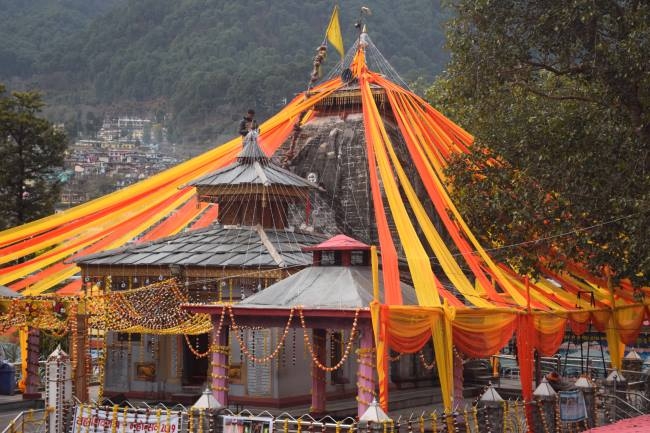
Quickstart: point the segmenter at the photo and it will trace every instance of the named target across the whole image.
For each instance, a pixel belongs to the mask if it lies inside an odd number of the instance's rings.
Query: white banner
[[[88,406],[76,406],[75,411],[72,433],[103,433],[113,431],[121,433],[141,433],[145,432],[166,433],[175,433],[179,432],[180,419],[180,412],[162,409],[159,416],[156,408],[147,413],[130,408],[125,411],[123,407],[115,411],[105,408],[96,408]]]

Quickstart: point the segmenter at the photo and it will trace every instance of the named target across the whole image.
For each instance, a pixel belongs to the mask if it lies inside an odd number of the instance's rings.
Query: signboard
[[[574,391],[563,391],[559,392],[560,418],[562,422],[574,422],[581,421],[587,418],[587,412],[584,397],[581,391],[576,390]]]
[[[234,416],[223,416],[223,433],[273,433],[273,418],[267,417],[256,417]]]
[[[147,433],[145,432],[177,433],[179,430],[181,415],[179,411],[168,411],[163,409],[158,417],[157,410],[153,409],[147,413],[131,408],[118,408],[116,412],[111,408],[99,408],[87,406],[77,406],[75,410],[72,433],[94,433],[114,431],[126,433]]]

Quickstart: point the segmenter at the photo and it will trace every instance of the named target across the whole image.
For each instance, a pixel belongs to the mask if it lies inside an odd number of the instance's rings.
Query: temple
[[[529,427],[535,423],[533,384],[547,386],[535,373],[538,357],[556,355],[567,332],[582,335],[590,329],[608,344],[609,358],[601,367],[617,388],[626,345],[634,345],[648,314],[648,287],[636,287],[628,280],[615,281],[609,268],[595,276],[579,258],[565,257],[565,270],[551,269],[543,257],[535,264],[538,276],[534,279],[497,260],[484,248],[450,198],[446,168],[453,159],[472,153],[473,137],[408,89],[363,31],[337,71],[298,96],[242,141],[239,137],[171,169],[115,193],[50,217],[0,233],[1,283],[27,296],[9,301],[4,326],[22,326],[33,340],[37,328],[69,335],[76,396],[85,401],[92,351],[99,347],[100,395],[186,400],[196,397],[206,382],[218,403],[281,407],[308,401],[313,413],[324,413],[333,399],[357,396],[356,415],[362,415],[375,395],[382,409],[389,410],[393,392],[405,377],[415,385],[436,376],[449,431],[453,430],[455,402],[462,398],[462,358],[490,358],[511,343],[515,366],[509,370],[520,388]],[[588,373],[581,359],[579,373]],[[80,271],[81,279],[67,280]],[[57,295],[43,294],[56,288]]]

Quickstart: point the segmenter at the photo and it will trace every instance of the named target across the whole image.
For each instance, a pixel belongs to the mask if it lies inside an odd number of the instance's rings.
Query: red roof
[[[352,238],[342,234],[339,234],[326,241],[314,246],[305,247],[301,250],[305,251],[332,251],[369,250],[370,246]]]

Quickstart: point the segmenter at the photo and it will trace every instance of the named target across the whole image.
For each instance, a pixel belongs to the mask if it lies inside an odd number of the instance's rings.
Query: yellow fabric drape
[[[470,309],[458,310],[452,324],[453,332],[453,343],[460,351],[471,357],[485,357],[487,353],[494,354],[504,347],[512,337],[516,326],[517,312],[503,309],[489,311]]]
[[[441,305],[434,277],[427,254],[423,247],[406,211],[395,180],[395,176],[390,166],[386,152],[386,146],[389,139],[378,111],[367,80],[364,73],[359,77],[361,92],[364,118],[370,118],[363,123],[366,127],[366,138],[374,148],[377,166],[390,210],[403,246],[418,300],[420,305],[437,306]]]
[[[95,245],[105,236],[96,234],[119,229],[133,214],[147,210],[162,203],[182,186],[195,179],[232,161],[241,148],[241,138],[236,138],[221,146],[152,177],[116,192],[60,213],[20,226],[0,232],[0,249],[7,248],[7,254],[2,254],[3,261],[13,260],[37,251],[43,251],[28,263],[24,262],[0,272],[2,284],[20,284],[20,280],[55,263],[60,264],[81,249]],[[291,131],[295,121],[301,113],[311,110],[314,105],[341,86],[341,80],[336,78],[313,88],[310,96],[300,95],[276,115],[262,124],[261,144],[274,152]],[[46,277],[38,279],[38,286],[33,289],[34,293],[45,291],[79,271],[73,264],[49,273]],[[163,220],[172,209],[158,212],[145,229]],[[119,246],[126,241],[111,243],[111,247]],[[177,204],[177,208],[185,204],[186,200]],[[19,248],[23,241],[26,245],[25,249]],[[142,225],[137,225],[140,230],[136,235],[142,232]],[[108,215],[106,209],[112,210]]]
[[[613,322],[619,334],[620,340],[624,343],[630,345],[634,344],[640,332],[643,321],[646,317],[646,305],[633,305],[631,306],[619,307],[614,310],[613,318]]]
[[[21,379],[18,384],[19,390],[24,393],[26,389],[27,372],[28,362],[28,338],[29,334],[27,326],[24,326],[19,329],[19,343],[21,355]]]

